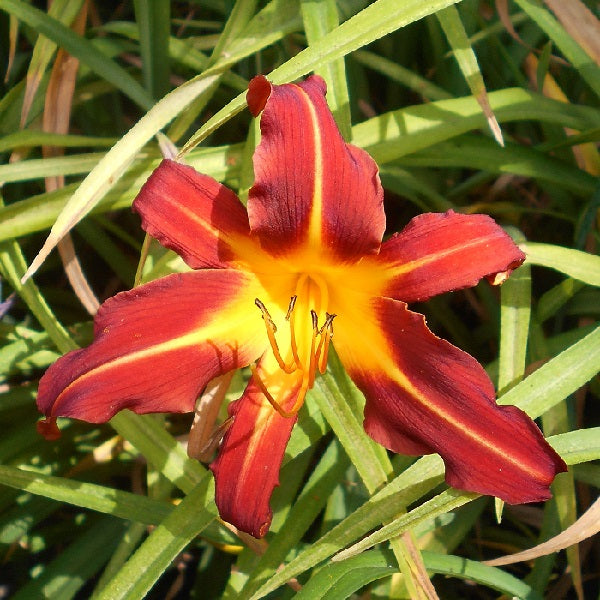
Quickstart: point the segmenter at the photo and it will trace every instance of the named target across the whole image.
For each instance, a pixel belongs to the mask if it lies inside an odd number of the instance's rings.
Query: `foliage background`
[[[0,326],[0,535],[2,563],[0,598],[196,598],[320,597],[435,598],[429,576],[440,598],[490,598],[502,594],[524,598],[597,598],[600,557],[597,539],[600,441],[599,382],[600,358],[598,245],[600,97],[598,4],[592,2],[448,0],[339,0],[199,0],[186,2],[53,0],[50,8],[39,2],[0,0],[0,63],[6,75],[0,86],[0,272],[2,276]],[[130,202],[163,153],[184,152],[186,161],[244,194],[252,182],[251,156],[257,133],[243,102],[248,80],[260,71],[279,84],[315,71],[327,78],[330,104],[346,138],[369,151],[380,165],[390,234],[423,211],[487,212],[507,227],[529,256],[527,262],[499,291],[484,284],[419,305],[433,330],[480,359],[496,383],[501,402],[517,404],[538,420],[545,434],[571,467],[553,486],[554,500],[540,505],[501,508],[490,499],[446,489],[440,458],[389,456],[365,436],[361,424],[362,400],[334,359],[308,398],[292,438],[274,499],[275,521],[265,544],[233,533],[216,519],[211,475],[183,449],[191,417],[119,415],[106,427],[63,421],[61,441],[47,443],[36,434],[36,380],[59,355],[91,340],[91,315],[100,301],[135,284],[183,268],[173,255],[144,240]],[[482,561],[531,547],[562,532],[569,549],[499,568]],[[42,247],[35,276],[22,285],[21,278]],[[238,397],[246,372],[234,379],[227,399]],[[143,247],[148,255],[142,269],[137,267]],[[344,560],[331,559],[350,546]]]

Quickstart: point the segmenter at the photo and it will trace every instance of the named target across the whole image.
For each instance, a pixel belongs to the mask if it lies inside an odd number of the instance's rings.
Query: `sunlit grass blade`
[[[523,265],[513,273],[501,288],[501,316],[498,389],[500,391],[520,381],[525,371],[527,351],[527,344],[531,311],[531,272],[528,265]]]
[[[367,584],[378,579],[393,574],[394,568],[390,565],[391,553],[380,550],[372,550],[338,563],[330,563],[322,568],[295,597],[299,600],[322,598],[343,600]],[[423,556],[425,564],[429,572],[442,574],[448,577],[456,577],[485,585],[501,593],[528,600],[541,600],[541,596],[537,595],[531,587],[514,576],[499,569],[483,565],[479,562],[456,556],[440,554],[424,551]]]
[[[355,556],[379,543],[386,541],[427,519],[432,518],[450,511],[480,496],[478,494],[456,490],[451,488],[443,492],[385,526],[355,544],[351,547],[335,555],[332,560],[336,562]],[[578,457],[564,452],[563,457],[567,464],[575,464]],[[554,440],[558,440],[561,436],[548,440],[554,445]],[[424,517],[427,513],[430,517]]]
[[[436,16],[447,38],[460,69],[473,95],[476,99],[485,115],[495,139],[500,145],[504,145],[501,129],[489,103],[486,87],[474,52],[463,25],[458,11],[455,6],[450,6],[437,12]]]
[[[181,86],[166,96],[149,111],[104,157],[85,179],[70,200],[55,222],[46,241],[25,275],[25,280],[34,274],[57,243],[81,218],[91,210],[122,175],[140,148],[177,114],[195,98],[209,88],[219,76],[213,75],[200,76]]]
[[[115,600],[123,598],[142,598],[167,568],[180,551],[216,518],[216,509],[213,502],[214,488],[212,477],[207,475],[182,501],[162,523],[158,525],[140,547],[106,586],[95,595],[97,599]]]
[[[500,404],[514,404],[518,406],[534,418],[539,416],[582,386],[600,371],[600,327],[596,327],[592,332],[557,356],[551,359],[521,382],[498,399]]]
[[[5,465],[0,465],[0,484],[23,490],[47,498],[144,524],[149,525],[156,525],[170,514],[173,507],[169,504],[138,495],[112,488],[65,478],[50,476]]]
[[[321,75],[325,81],[328,89],[327,100],[342,134],[347,141],[351,141],[351,123],[350,104],[344,59],[339,58],[314,70],[317,74]],[[336,2],[332,0],[319,0],[318,2],[310,1],[301,1],[301,8],[304,26],[309,46],[340,25]]]
[[[556,270],[589,285],[600,286],[600,257],[577,250],[554,245],[530,242],[526,242],[519,245],[527,256],[527,260],[530,264],[542,266]]]
[[[395,0],[378,0],[366,8],[270,73],[269,78],[273,83],[279,84],[299,77],[347,54],[391,32],[449,5],[454,3],[458,0],[436,0],[426,5],[414,0],[404,3],[399,7]],[[209,135],[240,111],[245,106],[245,96],[239,95],[210,119],[195,133],[183,148],[182,154],[187,153]]]

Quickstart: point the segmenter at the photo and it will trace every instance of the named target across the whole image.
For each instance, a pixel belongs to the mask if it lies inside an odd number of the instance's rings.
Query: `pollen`
[[[284,318],[289,328],[289,347],[282,353],[276,337],[277,327],[266,306],[260,299],[256,298],[255,303],[261,312],[272,352],[281,370],[288,374],[302,372],[301,386],[291,410],[284,409],[282,405],[270,392],[258,372],[256,365],[251,365],[252,374],[255,382],[268,401],[279,414],[286,418],[294,417],[301,408],[308,390],[313,387],[317,369],[322,375],[326,369],[330,343],[333,336],[333,321],[336,315],[326,312],[321,326],[318,313],[314,308],[306,311],[307,301],[298,302],[298,295],[292,295]],[[301,279],[297,287],[301,289],[305,282]]]

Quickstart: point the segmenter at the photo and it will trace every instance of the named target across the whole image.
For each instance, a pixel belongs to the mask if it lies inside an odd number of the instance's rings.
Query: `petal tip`
[[[264,75],[257,75],[250,81],[246,97],[248,106],[251,113],[256,118],[263,110],[273,89],[271,84]]]
[[[41,435],[48,441],[54,441],[58,440],[61,436],[61,432],[58,427],[56,423],[56,418],[52,417],[48,417],[36,423],[37,433]]]

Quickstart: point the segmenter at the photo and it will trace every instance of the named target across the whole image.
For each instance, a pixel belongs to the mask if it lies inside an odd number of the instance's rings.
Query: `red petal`
[[[149,178],[134,201],[132,208],[142,216],[142,226],[148,234],[155,238],[164,246],[174,250],[194,269],[205,267],[227,267],[238,258],[240,242],[247,241],[249,229],[247,211],[233,192],[210,177],[201,174],[191,167],[169,160],[164,160]]]
[[[377,260],[390,265],[390,283],[385,295],[407,302],[422,301],[439,294],[475,285],[482,277],[489,277],[493,282],[501,283],[511,271],[524,261],[525,256],[506,233],[488,215],[464,215],[449,211],[445,213],[427,213],[413,218],[404,230],[383,243]]]
[[[251,82],[247,101],[254,112],[264,105],[261,120],[262,139],[254,154],[255,186],[250,190],[248,209],[252,232],[257,234],[263,247],[273,254],[278,255],[308,245],[320,251],[329,251],[332,256],[342,260],[352,261],[365,254],[378,252],[385,225],[382,201],[383,197],[376,164],[365,152],[344,142],[325,100],[326,85],[320,77],[312,76],[302,83],[272,86],[262,77]]]
[[[279,471],[296,417],[288,418],[282,417],[269,403],[252,378],[242,397],[229,406],[229,412],[233,419],[233,423],[225,435],[218,457],[210,466],[215,476],[216,486],[216,502],[221,518],[254,537],[261,538],[265,536],[271,523],[272,513],[269,503],[274,488],[279,485]],[[280,370],[269,352],[260,362],[258,370],[262,380],[278,402],[288,410],[293,405],[301,384],[301,373],[285,374]]]
[[[551,496],[549,486],[557,473],[566,470],[566,465],[548,444],[535,424],[524,412],[513,406],[498,406],[495,402],[494,388],[484,370],[474,358],[434,335],[427,328],[422,315],[408,311],[404,303],[381,298],[374,301],[373,308],[380,337],[373,336],[374,328],[362,322],[360,331],[370,331],[372,339],[363,339],[336,320],[336,348],[350,375],[366,396],[365,429],[372,438],[393,451],[407,454],[440,453],[446,465],[446,481],[453,487],[500,497],[508,503],[520,503],[544,500]],[[383,353],[374,356],[373,347],[382,349]]]
[[[95,341],[87,348],[70,352],[51,366],[40,381],[37,403],[40,410],[48,417],[67,416],[93,422],[106,422],[119,410],[128,409],[138,413],[192,411],[197,397],[208,381],[217,375],[249,363],[263,352],[265,344],[264,326],[253,305],[256,290],[254,280],[239,271],[219,270],[175,274],[119,294],[104,303],[95,319]]]

